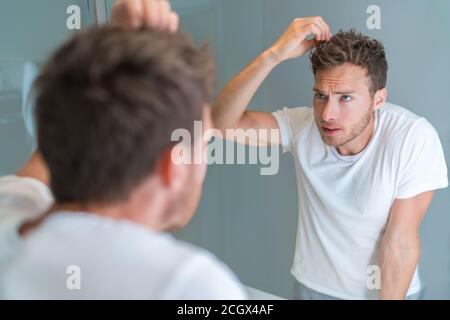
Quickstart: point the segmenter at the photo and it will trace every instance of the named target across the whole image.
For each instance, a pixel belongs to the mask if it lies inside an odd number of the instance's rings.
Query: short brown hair
[[[172,132],[179,128],[187,128],[192,134],[194,121],[202,120],[203,108],[210,98],[213,75],[213,60],[207,48],[196,49],[187,35],[181,33],[171,34],[144,29],[136,30],[127,30],[111,26],[103,26],[78,33],[62,46],[50,59],[36,82],[37,101],[36,110],[39,148],[49,168],[51,188],[57,202],[109,203],[126,199],[134,188],[152,173],[157,160],[164,149],[175,142],[170,141]]]
[[[322,41],[311,51],[310,58],[312,69],[315,76],[316,72],[331,67],[341,65],[345,63],[350,63],[365,68],[370,79],[369,90],[373,96],[376,91],[386,87],[388,65],[384,48],[382,44],[378,41],[362,34],[354,29],[348,31],[340,31],[333,36],[329,42]]]

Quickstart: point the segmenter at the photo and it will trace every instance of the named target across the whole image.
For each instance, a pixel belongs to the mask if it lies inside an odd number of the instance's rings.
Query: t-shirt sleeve
[[[293,139],[309,122],[311,115],[311,108],[307,107],[303,107],[289,108],[285,107],[282,109],[277,111],[272,113],[272,114],[276,119],[278,123],[280,132],[282,151],[283,153],[292,151],[292,143]]]
[[[0,222],[5,219],[11,216],[29,218],[34,218],[38,214],[46,211],[53,202],[53,198],[47,185],[38,180],[31,178],[12,176],[0,177]]]
[[[0,178],[0,263],[14,250],[14,246],[18,238],[18,228],[24,221],[36,218],[47,210],[53,202],[53,198],[50,190],[44,183],[32,178],[26,178],[14,176],[6,176]]]
[[[396,195],[396,199],[403,199],[410,198],[424,192],[448,187],[447,168],[443,150],[439,137],[436,131],[430,123],[422,117],[414,126],[405,139],[400,156],[400,161],[401,165],[400,169]]]
[[[168,288],[165,295],[165,299],[178,300],[243,300],[248,299],[247,293],[237,277],[225,264],[217,259],[214,255],[202,253],[196,255],[180,267],[178,274],[174,278]]]

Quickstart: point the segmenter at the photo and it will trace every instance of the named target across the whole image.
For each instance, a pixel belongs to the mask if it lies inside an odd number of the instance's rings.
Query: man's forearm
[[[404,299],[408,290],[415,270],[419,260],[420,244],[418,235],[410,236],[407,238],[395,238],[386,233],[382,239],[380,246],[381,287],[380,294],[380,299]]]
[[[235,127],[245,112],[248,105],[258,89],[270,73],[279,63],[270,49],[267,49],[227,84],[215,100],[212,111],[214,121],[216,128],[223,130]]]
[[[18,176],[32,178],[39,180],[44,183],[48,185],[49,183],[49,175],[47,167],[44,162],[39,152],[40,151],[35,151],[27,162],[16,174]]]

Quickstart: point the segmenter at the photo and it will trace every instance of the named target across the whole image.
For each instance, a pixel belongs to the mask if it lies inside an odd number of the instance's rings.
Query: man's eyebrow
[[[313,90],[314,92],[323,93],[325,92],[323,91],[322,91],[314,87]]]
[[[336,94],[352,94],[356,92],[357,91],[351,90],[342,90],[344,91],[339,91],[333,92]],[[325,92],[316,88],[313,88],[313,91],[324,94]]]
[[[337,94],[343,94],[341,95],[352,94],[356,92],[357,91],[349,90],[345,90],[341,91],[338,91],[334,93]]]

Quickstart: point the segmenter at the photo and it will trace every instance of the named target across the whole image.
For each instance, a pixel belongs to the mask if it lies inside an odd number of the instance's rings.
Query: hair
[[[315,76],[318,71],[332,67],[339,66],[345,63],[350,63],[365,68],[370,79],[369,90],[372,96],[379,90],[386,86],[388,65],[384,48],[381,42],[364,35],[354,29],[347,31],[340,30],[328,42],[320,41],[316,47],[310,52],[310,58],[312,69]]]
[[[145,29],[133,30],[110,26],[103,26],[78,33],[54,53],[36,81],[36,116],[39,149],[50,171],[50,186],[57,203],[110,203],[125,200],[135,188],[153,173],[155,165],[164,150],[176,143],[170,140],[172,132],[179,128],[185,128],[193,135],[194,121],[202,120],[204,106],[210,101],[214,69],[213,59],[207,47],[196,48],[188,37],[180,32],[173,34]]]

